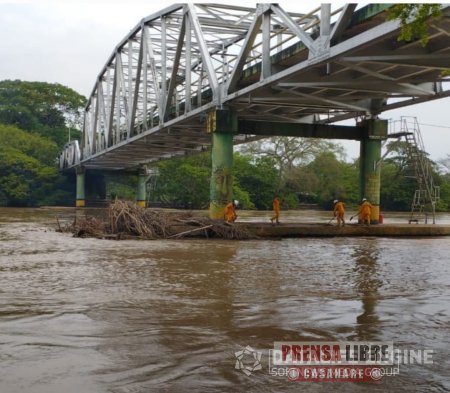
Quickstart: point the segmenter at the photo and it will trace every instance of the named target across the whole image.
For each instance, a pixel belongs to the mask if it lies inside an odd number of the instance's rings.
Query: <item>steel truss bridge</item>
[[[442,74],[450,65],[450,6],[443,5],[443,17],[429,21],[430,41],[424,48],[418,40],[398,42],[399,22],[386,20],[388,4],[371,4],[359,9],[355,3],[334,9],[331,4],[324,4],[306,14],[289,12],[275,4],[259,4],[254,8],[220,4],[177,4],[142,19],[116,47],[98,76],[85,109],[82,141],[67,143],[59,158],[60,170],[67,170],[82,167],[90,169],[117,170],[133,168],[160,160],[206,150],[211,146],[210,121],[216,110],[230,110],[237,115],[238,128],[233,137],[236,144],[270,135],[261,125],[269,125],[274,130],[288,124],[310,136],[322,126],[344,119],[371,117],[387,110],[450,96],[449,79]],[[342,128],[342,138],[361,139],[354,128],[351,132]],[[334,137],[340,137],[338,128]]]

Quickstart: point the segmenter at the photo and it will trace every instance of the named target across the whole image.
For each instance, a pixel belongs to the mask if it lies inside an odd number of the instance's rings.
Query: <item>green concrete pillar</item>
[[[140,168],[138,175],[137,191],[136,196],[136,204],[141,207],[145,208],[146,206],[146,187],[147,173],[147,169],[144,165],[144,167]]]
[[[76,207],[85,207],[85,169],[82,167],[77,167],[76,170]]]
[[[237,130],[237,118],[234,113],[228,110],[216,110],[208,115],[207,131],[212,134],[212,149],[211,153],[212,161],[212,169],[210,185],[210,202],[209,215],[211,219],[223,219],[226,205],[233,199],[233,135]]]
[[[387,120],[369,119],[362,123],[365,129],[364,136],[361,141],[360,146],[360,200],[365,197],[372,205],[371,220],[371,224],[378,224],[380,212],[380,189],[381,157],[381,146],[382,140],[386,139],[387,133]]]

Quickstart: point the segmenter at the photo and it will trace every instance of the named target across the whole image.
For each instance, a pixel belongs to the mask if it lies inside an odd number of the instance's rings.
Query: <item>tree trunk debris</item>
[[[245,227],[227,223],[221,220],[214,220],[204,217],[195,217],[186,212],[166,212],[142,208],[129,201],[116,200],[109,206],[106,220],[92,216],[79,217],[69,224],[62,228],[58,220],[58,232],[71,232],[74,237],[91,237],[103,239],[176,239],[186,237],[209,238],[218,238],[239,240],[248,239],[253,237]]]

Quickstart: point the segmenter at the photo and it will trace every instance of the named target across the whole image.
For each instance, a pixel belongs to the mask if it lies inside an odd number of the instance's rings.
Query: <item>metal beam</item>
[[[339,99],[331,99],[324,97],[319,96],[312,94],[303,93],[296,90],[288,89],[289,90],[283,89],[278,89],[284,93],[288,93],[314,100],[319,101],[330,104],[334,106],[345,108],[349,110],[358,111],[364,111],[362,112],[368,111],[368,108],[356,105],[357,104],[351,104],[344,102],[339,101]]]
[[[270,38],[271,40],[270,34],[271,22],[270,9],[262,14],[262,53],[261,70],[261,74],[260,78],[265,79],[271,75],[271,69],[270,46]]]
[[[164,121],[165,112],[167,97],[167,87],[166,83],[167,79],[167,45],[166,40],[167,36],[166,25],[166,17],[162,17],[161,20],[161,92],[160,99],[157,101],[159,110],[159,121],[161,125]]]
[[[311,89],[321,87],[334,90],[350,91],[361,92],[387,94],[396,93],[400,94],[400,93],[419,96],[420,95],[427,95],[434,94],[434,92],[428,88],[432,86],[423,86],[411,85],[407,83],[401,83],[390,80],[372,81],[359,80],[353,81],[349,80],[348,82],[343,81],[329,82],[315,82],[281,83],[276,87],[283,88],[288,87],[303,88],[307,88]],[[335,96],[338,100],[340,97]]]
[[[184,15],[180,29],[179,35],[174,61],[166,99],[165,106],[163,113],[163,121],[166,121],[168,117],[173,95],[174,95],[174,91],[176,86],[177,75],[181,56],[185,33],[186,23],[186,15]]]
[[[254,18],[246,36],[242,47],[237,59],[233,70],[230,77],[227,90],[229,94],[236,90],[238,81],[241,77],[244,65],[250,52],[256,37],[259,32],[261,26],[262,20],[262,16],[256,14]]]
[[[339,41],[343,32],[347,27],[353,15],[354,10],[356,9],[357,3],[349,3],[351,4],[346,4],[341,12],[340,16],[338,20],[334,25],[330,35],[330,39],[331,45]]]
[[[192,33],[191,28],[191,19],[187,17],[186,22],[186,37],[185,44],[186,48],[185,53],[185,107],[184,109],[185,113],[191,111],[191,72],[192,74],[191,65],[191,55],[192,51],[191,42],[191,37]]]
[[[238,134],[246,134],[270,136],[310,137],[314,138],[341,139],[352,140],[361,140],[363,137],[364,128],[356,126],[327,125],[321,124],[310,124],[279,122],[257,121],[243,120],[238,120]]]
[[[187,3],[188,15],[191,21],[192,25],[199,47],[202,58],[203,63],[205,66],[209,82],[213,93],[213,97],[220,102],[220,97],[219,86],[217,78],[215,71],[208,48],[206,44],[200,24],[196,13],[194,4],[190,3]]]
[[[374,71],[362,66],[354,64],[350,64],[342,61],[337,61],[336,63],[343,65],[360,72],[382,80],[390,81],[397,84],[400,89],[404,90],[400,92],[408,91],[407,92],[415,91],[417,95],[429,94],[433,94],[434,92],[418,86],[408,83],[400,83],[396,82],[396,79],[387,75]],[[413,94],[415,93],[410,93]]]
[[[142,65],[144,57],[144,48],[145,44],[144,35],[144,26],[142,26],[141,35],[141,39],[139,49],[139,53],[136,74],[135,81],[133,98],[130,119],[130,126],[129,135],[131,136],[135,134],[134,128],[135,128],[136,113],[137,109],[139,93],[142,74]],[[147,61],[147,59],[144,60]]]
[[[271,8],[276,15],[280,18],[282,23],[301,40],[304,44],[311,52],[315,53],[314,42],[312,38],[302,29],[292,19],[283,9],[276,4],[271,4]]]

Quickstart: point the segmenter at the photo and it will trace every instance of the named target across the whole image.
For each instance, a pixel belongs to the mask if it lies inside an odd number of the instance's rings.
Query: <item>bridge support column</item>
[[[382,140],[386,139],[387,133],[387,120],[370,119],[362,122],[365,129],[364,136],[360,144],[360,199],[365,198],[372,204],[371,220],[371,224],[378,224],[380,211],[380,176],[381,146]]]
[[[146,186],[147,174],[147,170],[146,166],[144,166],[139,170],[138,177],[137,189],[136,200],[136,204],[141,207],[145,208],[146,206]]]
[[[76,170],[76,207],[85,207],[85,169],[82,167],[77,167]]]
[[[212,162],[212,169],[210,185],[210,202],[209,215],[211,219],[223,219],[226,205],[232,200],[233,196],[233,135],[237,130],[237,118],[234,113],[228,110],[216,110],[208,115],[207,131],[212,134],[212,148],[211,152]]]

